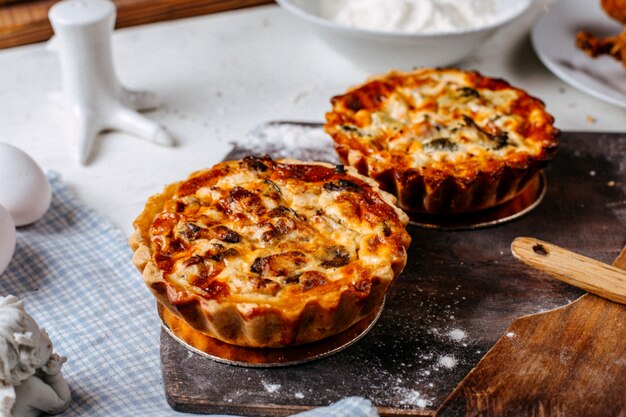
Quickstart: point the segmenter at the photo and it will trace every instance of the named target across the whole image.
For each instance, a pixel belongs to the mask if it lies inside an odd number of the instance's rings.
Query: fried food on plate
[[[585,31],[577,33],[576,41],[576,45],[585,52],[585,53],[594,58],[601,55],[609,55],[622,62],[625,68],[626,66],[626,30],[617,36],[603,37],[605,38],[595,37],[591,32]]]
[[[626,68],[626,30],[619,35],[606,37],[597,37],[588,31],[582,31],[577,34],[576,39],[576,46],[582,50],[588,55],[595,58],[601,55],[609,55],[621,62]],[[609,16],[626,25],[626,0],[600,0],[602,7]]]

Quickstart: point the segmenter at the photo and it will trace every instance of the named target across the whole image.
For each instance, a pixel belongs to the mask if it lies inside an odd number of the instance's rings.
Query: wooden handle
[[[575,253],[554,245],[533,238],[519,237],[513,241],[511,248],[513,255],[518,259],[532,267],[547,273],[560,280],[606,299],[626,305],[626,272],[614,267]]]

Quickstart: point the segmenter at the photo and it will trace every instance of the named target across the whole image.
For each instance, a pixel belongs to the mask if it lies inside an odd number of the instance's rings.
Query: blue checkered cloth
[[[8,268],[0,277],[0,294],[5,295],[12,294],[25,301],[26,309],[40,325],[48,330],[57,352],[69,358],[62,370],[70,385],[73,400],[65,416],[113,417],[118,416],[133,417],[185,415],[171,410],[165,400],[160,372],[159,341],[160,323],[155,310],[155,301],[146,289],[131,261],[132,255],[124,235],[103,216],[82,204],[54,172],[48,176],[54,193],[50,209],[41,220],[32,225],[18,229],[16,252]],[[330,406],[301,413],[301,417],[372,417],[378,415],[368,400],[354,397],[345,399]]]

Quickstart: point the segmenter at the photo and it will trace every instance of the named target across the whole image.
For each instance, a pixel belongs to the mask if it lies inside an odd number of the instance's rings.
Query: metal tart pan
[[[490,227],[502,224],[519,218],[529,213],[539,205],[545,196],[547,188],[547,182],[545,174],[542,170],[526,187],[518,196],[498,206],[470,213],[457,214],[437,215],[408,212],[410,220],[410,224],[416,226],[428,229],[447,230],[472,230]]]
[[[157,311],[162,323],[162,328],[174,339],[190,351],[214,361],[230,365],[246,367],[276,367],[296,365],[324,358],[339,352],[355,343],[367,334],[373,327],[382,313],[385,299],[379,308],[343,332],[320,341],[308,344],[284,348],[253,348],[231,345],[208,336],[193,329],[186,323],[157,302]]]

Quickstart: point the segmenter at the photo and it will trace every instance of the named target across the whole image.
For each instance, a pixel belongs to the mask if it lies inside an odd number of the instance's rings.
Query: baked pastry
[[[135,252],[133,260],[149,288],[160,303],[198,331],[228,343],[247,347],[283,347],[316,341],[343,331],[381,305],[387,288],[404,267],[410,238],[405,228],[409,218],[394,205],[394,197],[380,190],[375,182],[342,165],[248,157],[242,160],[223,162],[211,168],[193,173],[188,179],[167,186],[162,193],[152,196],[135,222],[130,244]]]
[[[325,129],[332,137],[341,160],[379,182],[382,189],[398,196],[398,205],[406,211],[431,214],[469,212],[499,205],[518,195],[549,161],[558,147],[558,131],[553,125],[553,117],[546,112],[542,102],[504,81],[483,76],[477,72],[467,72],[455,69],[421,69],[406,73],[394,71],[372,79],[331,100],[333,108],[326,116]]]
[[[626,69],[626,30],[617,35],[604,37],[596,36],[592,33],[588,31],[580,31],[576,37],[576,46],[588,55],[593,58],[603,55],[608,55],[621,62]]]
[[[610,36],[602,36],[594,35],[591,31],[585,30],[577,33],[576,40],[576,46],[588,55],[593,58],[603,55],[608,55],[621,62],[626,69],[626,29],[620,33]],[[626,26],[626,0],[601,0],[601,5],[607,15]]]
[[[601,6],[609,16],[618,21],[624,25],[626,25],[626,0],[601,0]]]

